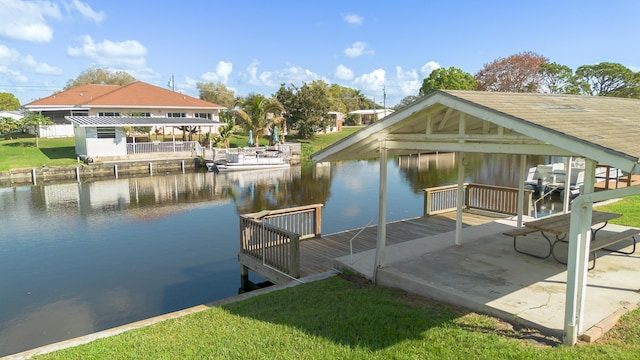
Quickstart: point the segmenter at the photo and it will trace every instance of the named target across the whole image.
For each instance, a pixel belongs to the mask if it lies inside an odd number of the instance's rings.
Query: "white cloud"
[[[79,57],[86,57],[94,61],[101,66],[116,67],[123,67],[131,70],[144,68],[146,62],[145,57],[147,53],[147,49],[137,41],[133,40],[128,40],[120,42],[114,42],[109,40],[105,40],[100,43],[95,43],[90,36],[86,35],[82,37],[83,44],[79,48],[69,47],[67,52],[70,56]]]
[[[229,76],[233,70],[233,66],[231,62],[219,61],[216,67],[216,72],[208,72],[204,73],[201,77],[205,80],[209,82],[220,82],[224,84],[228,82]]]
[[[36,1],[0,0],[0,36],[16,40],[35,42],[49,42],[53,37],[53,29],[46,23],[46,18],[62,18],[58,5],[47,1]]]
[[[397,65],[396,70],[396,76],[397,78],[394,82],[394,93],[398,93],[400,96],[405,97],[409,95],[417,95],[422,84],[422,79],[418,75],[416,70],[403,71],[401,67]]]
[[[247,68],[245,73],[240,75],[245,81],[249,85],[255,86],[259,86],[274,87],[276,83],[272,80],[272,76],[273,76],[271,71],[265,71],[258,74],[258,67],[261,63],[257,60],[253,60]]]
[[[11,82],[26,83],[28,82],[28,78],[20,72],[19,71],[10,69],[5,66],[0,66],[0,76],[8,78]]]
[[[354,76],[354,74],[352,70],[342,64],[339,64],[334,73],[334,75],[337,79],[342,80],[351,80]]]
[[[72,11],[74,10],[81,14],[85,18],[89,19],[96,23],[101,23],[105,19],[105,15],[103,11],[96,12],[98,11],[93,10],[91,6],[81,1],[77,0],[72,0],[64,3],[65,6],[68,11]]]
[[[61,69],[50,65],[46,63],[38,62],[33,56],[29,55],[23,56],[16,50],[0,44],[0,65],[5,66],[5,74],[13,74],[12,77],[22,78],[22,76],[18,70],[10,70],[8,69],[18,67],[26,71],[41,74],[56,75],[63,74]],[[19,76],[15,74],[20,74]]]
[[[430,61],[422,66],[421,68],[421,72],[422,74],[425,78],[429,76],[429,75],[432,71],[437,69],[441,67],[438,63],[434,61]]]
[[[381,69],[376,69],[370,73],[361,75],[354,80],[354,84],[365,91],[371,91],[375,93],[381,92],[385,85],[386,79],[386,74],[385,70]]]
[[[347,15],[343,15],[343,20],[349,24],[356,25],[361,25],[364,21],[364,20],[360,15],[354,14],[345,14]]]
[[[358,41],[358,42],[353,43],[350,47],[344,50],[344,54],[349,57],[353,58],[358,57],[364,54],[373,55],[375,51],[371,50],[367,50],[368,45],[367,43]]]
[[[307,69],[302,68],[297,66],[290,66],[290,67],[280,70],[276,72],[278,83],[290,83],[297,84],[301,83],[308,82],[320,79],[319,75]]]

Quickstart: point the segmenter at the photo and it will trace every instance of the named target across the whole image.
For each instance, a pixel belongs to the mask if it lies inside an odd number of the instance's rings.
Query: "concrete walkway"
[[[538,329],[545,333],[562,339],[566,282],[566,265],[559,264],[551,257],[543,260],[517,253],[513,250],[513,238],[501,234],[516,225],[514,220],[498,220],[491,223],[463,229],[463,246],[454,246],[455,231],[410,241],[387,247],[385,265],[378,274],[377,280],[379,285],[392,287],[498,317],[515,324]],[[598,251],[597,267],[588,273],[586,307],[582,340],[594,341],[615,324],[620,315],[637,307],[640,302],[640,251],[628,256],[604,251]],[[372,279],[375,250],[357,254],[354,258],[344,257],[336,260],[336,267],[350,269]],[[544,244],[541,235],[533,234],[519,241],[519,247],[528,245],[534,252],[536,246]],[[603,231],[616,229],[617,225],[608,225]]]

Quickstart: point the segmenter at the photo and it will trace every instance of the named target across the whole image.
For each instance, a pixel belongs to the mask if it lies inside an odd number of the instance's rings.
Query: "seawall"
[[[110,178],[116,178],[120,176],[133,176],[200,171],[207,168],[200,161],[199,157],[187,157],[183,158],[136,160],[96,163],[88,164],[80,163],[76,165],[60,166],[46,166],[14,169],[0,172],[0,187],[5,187],[69,181],[86,181]]]

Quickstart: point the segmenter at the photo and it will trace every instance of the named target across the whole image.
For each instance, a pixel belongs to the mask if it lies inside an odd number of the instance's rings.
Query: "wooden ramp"
[[[305,277],[329,271],[333,268],[335,258],[350,255],[350,242],[353,248],[353,254],[369,250],[376,249],[377,224],[362,229],[356,229],[325,235],[320,238],[309,239],[300,242],[300,277]],[[387,237],[386,242],[387,246],[455,230],[456,222],[456,212],[402,220],[387,224]],[[500,217],[499,215],[483,215],[478,213],[464,212],[463,217],[463,227],[475,226],[493,221]],[[361,233],[354,237],[361,230]]]

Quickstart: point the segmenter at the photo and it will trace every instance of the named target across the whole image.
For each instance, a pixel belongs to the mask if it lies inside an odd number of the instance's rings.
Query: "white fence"
[[[196,141],[183,141],[167,142],[153,141],[155,142],[131,143],[127,143],[127,154],[157,153],[191,152],[195,154],[199,154],[202,153],[202,146]]]
[[[55,125],[40,126],[38,136],[42,138],[49,138],[70,137],[74,137],[74,129],[72,124],[53,124]],[[29,128],[28,132],[35,135],[35,132],[33,128]]]

